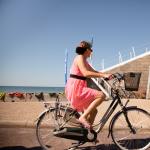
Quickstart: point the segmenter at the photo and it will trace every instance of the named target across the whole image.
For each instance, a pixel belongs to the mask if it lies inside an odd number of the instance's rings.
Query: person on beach
[[[95,118],[97,113],[97,106],[98,106],[102,103],[105,98],[105,94],[101,91],[100,91],[87,87],[87,84],[86,79],[88,78],[101,77],[108,78],[112,75],[110,74],[108,74],[97,71],[93,69],[90,65],[87,60],[90,56],[92,52],[93,52],[91,43],[86,41],[81,41],[78,47],[76,47],[76,51],[77,55],[74,59],[72,65],[70,69],[70,76],[66,83],[65,90],[66,97],[71,103],[72,107],[78,111],[82,112],[84,113],[80,116],[79,121],[84,127],[91,129]]]

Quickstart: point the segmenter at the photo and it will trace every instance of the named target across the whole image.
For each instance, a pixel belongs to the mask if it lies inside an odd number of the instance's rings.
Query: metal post
[[[134,58],[135,56],[135,51],[134,47],[132,47],[133,55]]]
[[[93,64],[92,57],[92,53],[90,56],[90,63],[92,67]]]
[[[104,66],[104,59],[102,59],[101,63],[101,67],[103,71],[105,67]]]
[[[119,53],[119,63],[123,62],[122,61],[122,56],[120,52]]]
[[[66,48],[65,57],[65,85],[67,81],[67,70],[68,58],[68,50]]]
[[[130,52],[130,59],[134,58],[132,56],[132,52]]]

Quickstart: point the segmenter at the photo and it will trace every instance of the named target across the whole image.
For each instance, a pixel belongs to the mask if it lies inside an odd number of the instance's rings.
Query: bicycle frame
[[[113,113],[117,106],[119,105],[121,106],[121,110],[123,110],[124,109],[126,105],[124,106],[121,101],[121,99],[119,95],[119,91],[113,91],[113,89],[109,83],[107,83],[107,81],[103,78],[97,78],[99,79],[92,78],[93,81],[106,96],[108,98],[112,98],[112,101],[108,108],[101,119],[100,120],[98,124],[94,125],[95,126],[99,126],[96,132],[99,133],[101,131],[108,120]]]
[[[126,106],[127,102],[124,106],[123,103],[122,104],[121,99],[118,92],[116,90],[114,94],[114,91],[112,91],[111,87],[103,78],[101,81],[105,82],[108,87],[109,91],[109,96],[113,97],[112,98],[112,102],[111,103],[102,117],[99,122],[100,123],[98,123],[95,125],[93,126],[98,126],[98,129],[95,131],[98,133],[102,130],[106,123],[113,113],[118,105],[122,106],[121,107],[121,111],[125,111],[126,110]],[[64,106],[64,108],[61,104],[60,106],[59,97],[57,97],[55,103],[55,107],[51,107],[48,109],[52,109],[55,108],[56,110],[55,114],[55,118],[57,118],[57,112],[59,112],[60,107],[63,107],[66,111],[69,107],[68,106]],[[76,110],[72,110],[72,111],[69,116],[70,116],[62,125],[62,127],[72,118],[75,113],[77,113],[77,111]],[[101,87],[106,94],[106,91],[99,83],[99,87],[100,89]],[[128,123],[129,125],[129,123],[128,119],[126,119]],[[125,118],[127,118],[126,116]],[[111,123],[110,124],[111,126]],[[109,131],[110,133],[110,130]]]
[[[119,97],[118,96],[114,98],[113,99],[113,100],[104,114],[100,120],[98,124],[94,125],[95,126],[99,126],[96,132],[99,133],[101,131],[108,120],[113,113],[116,108],[119,104],[122,106],[123,106]]]
[[[111,116],[118,105],[122,106],[121,107],[120,111],[119,111],[116,113],[115,114],[113,117],[114,117],[121,111],[125,112],[124,113],[125,118],[127,123],[128,123],[128,125],[133,133],[134,131],[127,116],[126,112],[127,108],[128,108],[130,107],[126,107],[126,106],[129,101],[129,99],[125,105],[123,105],[123,102],[122,104],[121,99],[119,95],[118,94],[117,92],[115,97],[113,97],[113,100],[104,114],[100,120],[98,124],[94,125],[95,126],[99,126],[96,132],[99,133],[103,128],[108,120]],[[109,137],[111,129],[110,131],[110,129],[113,118],[112,119],[109,125],[109,132],[108,137]],[[132,108],[137,106],[131,106]]]
[[[145,128],[145,127],[149,129],[149,126],[141,126],[143,122],[143,120],[140,122],[139,126],[135,127],[139,122],[138,123],[134,122],[130,116],[130,114],[135,113],[141,114],[141,117],[145,116],[148,120],[144,120],[145,121],[144,122],[149,120],[149,116],[150,114],[144,110],[139,108],[136,106],[127,106],[128,103],[130,99],[130,96],[126,93],[124,88],[118,84],[116,84],[116,88],[114,82],[115,84],[117,80],[112,82],[108,82],[103,79],[99,81],[97,79],[96,81],[99,85],[99,88],[101,88],[104,90],[100,90],[106,95],[106,97],[113,99],[109,105],[103,115],[99,118],[99,122],[93,125],[93,130],[86,129],[79,121],[78,119],[80,116],[80,112],[70,107],[70,105],[65,102],[65,106],[59,101],[59,97],[60,96],[56,97],[56,100],[53,107],[53,105],[48,105],[44,102],[46,110],[42,112],[38,118],[38,122],[36,130],[37,132],[38,139],[41,145],[47,146],[47,141],[46,139],[45,143],[42,143],[41,135],[42,131],[40,131],[43,118],[45,118],[50,122],[49,118],[47,119],[47,114],[50,114],[56,123],[58,123],[58,128],[55,123],[54,121],[53,128],[56,130],[52,130],[50,136],[52,133],[55,137],[60,138],[64,138],[68,139],[77,140],[78,142],[73,146],[69,148],[78,148],[78,146],[82,145],[87,142],[91,142],[95,141],[96,143],[97,136],[101,131],[107,122],[109,123],[108,132],[109,130],[108,137],[111,135],[112,139],[117,146],[121,149],[123,149],[127,147],[132,148],[132,142],[134,147],[134,143],[136,143],[135,138],[136,140],[136,134],[142,136],[146,134],[141,134],[140,130],[146,129]],[[144,145],[142,145],[144,149],[149,147],[149,136],[146,135],[146,141]],[[122,135],[123,134],[118,134],[118,131],[124,134],[124,129],[127,129],[127,132],[125,131],[126,136]],[[126,98],[125,104],[122,100],[122,96],[123,96],[127,97]],[[118,106],[120,106],[119,110],[117,112],[115,111]],[[130,140],[130,136],[128,139],[128,134],[132,134]],[[137,139],[143,142],[145,139]],[[112,119],[108,122],[111,116],[112,116]],[[141,150],[141,145],[138,144],[138,145]],[[130,141],[131,145],[127,145]],[[119,82],[120,84],[120,82],[119,78],[117,78]],[[141,121],[139,117],[137,121],[139,120]],[[43,136],[43,139],[45,139],[45,136]],[[132,141],[132,137],[133,135],[133,139]],[[136,142],[139,143],[139,141]],[[80,133],[80,138],[79,136]]]

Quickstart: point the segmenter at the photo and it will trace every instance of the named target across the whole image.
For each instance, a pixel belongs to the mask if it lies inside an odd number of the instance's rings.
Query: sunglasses
[[[87,49],[90,50],[92,52],[94,51],[90,48]]]

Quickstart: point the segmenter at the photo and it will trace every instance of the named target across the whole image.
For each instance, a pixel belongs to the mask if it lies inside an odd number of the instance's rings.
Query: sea
[[[64,92],[64,87],[39,87],[35,86],[37,87],[31,86],[0,86],[0,92],[16,92],[31,93],[37,93],[41,92],[46,93],[60,93]]]

